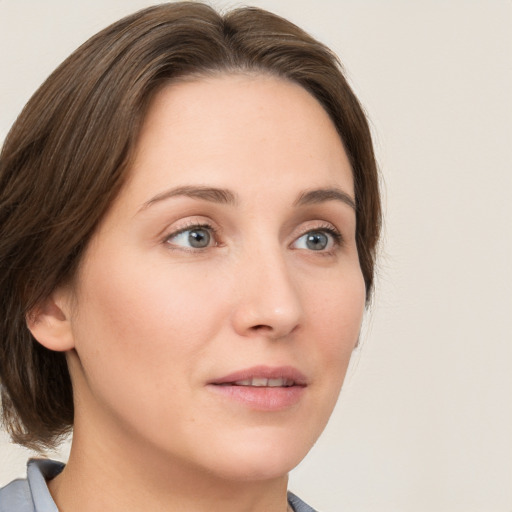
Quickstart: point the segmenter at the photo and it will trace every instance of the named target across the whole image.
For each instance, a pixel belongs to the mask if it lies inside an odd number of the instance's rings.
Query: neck
[[[113,439],[82,434],[79,425],[75,423],[75,433],[68,463],[63,472],[49,483],[50,491],[60,511],[65,512],[90,512],[101,510],[132,512],[143,510],[151,510],[155,512],[221,512],[286,512],[287,475],[267,480],[253,480],[222,477],[195,467],[186,461],[175,460],[159,453],[147,446],[141,446],[119,436]]]

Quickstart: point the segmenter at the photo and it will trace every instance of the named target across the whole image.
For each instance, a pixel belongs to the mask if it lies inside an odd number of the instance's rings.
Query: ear
[[[67,351],[74,348],[74,341],[72,333],[70,318],[69,297],[69,292],[63,289],[58,289],[44,300],[26,315],[27,327],[38,342],[49,350],[58,351]]]

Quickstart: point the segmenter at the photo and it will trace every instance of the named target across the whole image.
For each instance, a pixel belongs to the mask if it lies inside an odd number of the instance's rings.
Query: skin
[[[359,332],[366,294],[355,242],[355,212],[343,195],[354,198],[351,167],[335,127],[319,103],[300,86],[274,77],[241,74],[212,77],[169,85],[155,97],[142,128],[128,182],[102,222],[88,248],[74,284],[61,287],[49,298],[30,326],[37,340],[53,350],[66,350],[74,389],[76,414],[74,438],[69,462],[63,473],[49,484],[60,511],[249,511],[285,512],[287,474],[305,456],[324,428],[336,402]],[[277,410],[260,410],[215,392],[212,380],[255,365],[295,367],[307,379],[298,401]],[[177,187],[225,188],[237,200],[227,204],[214,195],[168,193]],[[206,248],[191,248],[188,228],[194,225],[212,225],[199,233],[211,239]],[[342,193],[325,197],[296,205],[305,191],[334,188]],[[328,242],[325,248],[307,245],[307,236],[315,233]],[[329,230],[342,236],[340,244]]]

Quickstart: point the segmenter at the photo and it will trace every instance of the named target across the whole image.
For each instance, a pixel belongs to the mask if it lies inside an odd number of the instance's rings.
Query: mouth
[[[247,386],[254,387],[290,387],[296,385],[295,381],[291,379],[287,378],[275,378],[253,377],[254,378],[240,380],[232,382],[222,383],[218,385],[222,385]]]
[[[275,367],[259,366],[235,372],[210,382],[208,388],[226,399],[254,410],[267,411],[276,411],[285,409],[297,404],[301,399],[307,387],[307,381],[305,376],[294,367]]]

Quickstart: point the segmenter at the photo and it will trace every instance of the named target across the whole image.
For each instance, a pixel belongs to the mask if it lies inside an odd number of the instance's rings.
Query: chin
[[[268,458],[255,460],[248,457],[241,461],[239,460],[231,465],[229,461],[225,460],[213,469],[214,473],[223,479],[231,481],[252,482],[275,480],[287,476],[290,471],[301,461],[303,457],[296,459],[289,459],[278,455],[278,457]]]
[[[261,481],[281,478],[285,476],[302,461],[316,440],[316,436],[313,440],[304,439],[301,434],[290,430],[283,436],[260,435],[244,441],[221,443],[225,446],[220,446],[210,452],[213,458],[211,468],[217,475],[229,480],[248,481]]]

